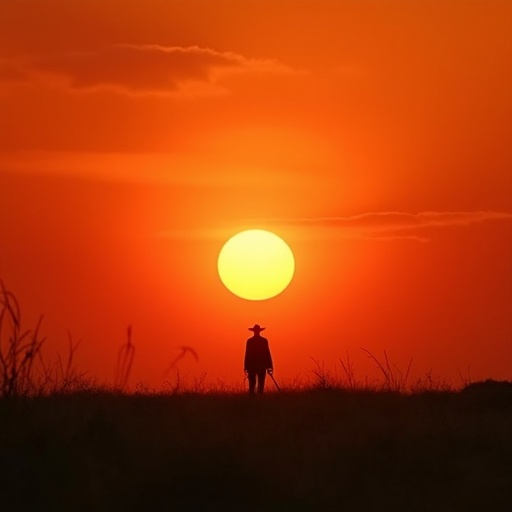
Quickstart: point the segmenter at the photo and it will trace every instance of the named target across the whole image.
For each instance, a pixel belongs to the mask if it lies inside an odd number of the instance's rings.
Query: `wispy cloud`
[[[429,237],[425,236],[425,230],[435,228],[460,227],[474,225],[492,221],[512,221],[512,213],[492,211],[457,211],[453,212],[433,211],[428,211],[416,213],[393,211],[369,212],[348,216],[319,217],[277,218],[260,219],[259,221],[268,226],[274,225],[282,227],[309,229],[323,229],[351,238],[365,238],[384,241],[407,240],[425,243],[430,241]]]
[[[406,230],[433,227],[456,226],[463,226],[493,220],[505,220],[512,219],[512,213],[491,211],[459,212],[450,212],[428,211],[415,213],[392,211],[384,212],[370,212],[349,216],[322,217],[276,218],[264,219],[268,222],[290,225],[331,227],[336,228],[349,228],[368,229],[374,231],[385,231]]]
[[[350,239],[366,239],[386,242],[401,241],[409,241],[421,243],[427,243],[431,241],[431,230],[452,227],[465,227],[480,224],[485,222],[512,221],[512,213],[491,211],[459,212],[440,212],[431,211],[415,213],[392,211],[387,212],[369,212],[350,216],[328,217],[268,218],[247,219],[221,229],[203,229],[199,228],[183,229],[172,229],[155,233],[155,237],[178,239],[224,239],[240,230],[256,228],[265,229],[275,229],[281,232],[291,230],[299,236],[312,237],[329,235]]]
[[[191,91],[214,92],[220,89],[219,83],[224,76],[243,73],[260,74],[280,74],[294,72],[291,68],[273,59],[248,58],[238,53],[217,51],[213,49],[196,46],[181,47],[175,46],[119,44],[88,52],[70,52],[44,56],[26,61],[21,65],[27,70],[38,73],[40,77],[61,83],[74,90],[110,89],[135,94],[173,94]]]

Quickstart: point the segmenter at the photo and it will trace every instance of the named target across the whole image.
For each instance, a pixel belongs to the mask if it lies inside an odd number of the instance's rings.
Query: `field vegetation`
[[[476,511],[507,511],[512,501],[512,383],[491,381],[470,383],[458,391],[428,377],[408,388],[408,370],[400,371],[386,358],[372,357],[384,376],[379,386],[356,380],[348,354],[340,363],[342,372],[334,376],[315,360],[311,383],[260,396],[197,386],[194,392],[181,388],[179,374],[175,386],[161,392],[142,388],[128,393],[126,385],[134,355],[129,329],[127,343],[120,348],[116,383],[110,389],[88,381],[72,364],[76,346],[70,338],[69,355],[48,363],[43,357],[44,340],[39,328],[23,331],[15,298],[4,289],[0,312],[0,510],[7,512],[28,511],[283,511]]]
[[[250,397],[234,393],[129,394],[90,391],[40,397],[13,397],[0,399],[0,490],[2,510],[122,511],[139,510],[198,511],[202,510],[247,511],[397,510],[412,511],[507,511],[512,498],[510,479],[512,463],[512,394],[503,388],[490,390],[485,387],[458,392],[425,392],[407,395],[396,392],[321,389]]]

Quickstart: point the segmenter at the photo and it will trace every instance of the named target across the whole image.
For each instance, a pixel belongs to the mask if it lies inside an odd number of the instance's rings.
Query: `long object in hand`
[[[281,389],[278,384],[273,375],[274,374],[269,374],[269,375],[273,381],[275,385],[275,386],[280,393],[281,391]]]

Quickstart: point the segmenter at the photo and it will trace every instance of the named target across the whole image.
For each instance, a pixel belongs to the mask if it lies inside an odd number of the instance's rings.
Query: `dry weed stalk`
[[[357,379],[356,381],[354,370],[354,363],[350,359],[349,354],[347,349],[346,356],[346,361],[341,358],[339,360],[345,376],[344,381],[344,386],[351,390],[355,390],[358,386]]]
[[[368,350],[364,348],[361,348],[368,356],[371,359],[376,363],[378,368],[384,376],[384,386],[387,391],[393,391],[397,392],[404,391],[405,389],[413,359],[410,359],[405,373],[403,372],[394,365],[390,364],[386,351],[384,351],[384,362],[382,362]]]
[[[59,353],[57,358],[46,363],[43,357],[42,347],[47,339],[39,334],[43,316],[39,318],[34,329],[22,330],[20,306],[14,294],[6,289],[4,284],[0,279],[0,396],[7,397],[13,396],[42,395],[57,393],[67,393],[86,388],[89,384],[84,378],[85,372],[78,372],[74,366],[73,361],[79,343],[74,343],[68,331],[68,353],[65,362]]]
[[[311,357],[311,358],[315,365],[315,368],[311,371],[315,377],[314,387],[321,389],[331,389],[337,387],[335,380],[328,369],[326,369],[323,361],[321,362],[317,359]]]
[[[120,347],[118,355],[115,379],[115,386],[120,390],[124,390],[127,385],[131,371],[135,352],[135,348],[131,341],[132,327],[130,324],[127,329],[127,342]]]
[[[58,353],[56,359],[45,364],[42,352],[39,354],[41,370],[40,370],[36,393],[45,395],[48,394],[63,394],[86,389],[90,387],[90,382],[85,379],[86,371],[79,372],[74,365],[74,359],[76,351],[81,342],[74,343],[71,334],[68,330],[68,353],[64,364],[62,356]]]
[[[0,280],[0,396],[12,396],[25,395],[35,391],[34,386],[34,363],[37,357],[41,358],[41,349],[46,339],[40,337],[39,332],[42,320],[42,315],[38,320],[34,329],[23,331],[21,325],[21,314],[19,304],[13,293],[7,290],[4,283]]]

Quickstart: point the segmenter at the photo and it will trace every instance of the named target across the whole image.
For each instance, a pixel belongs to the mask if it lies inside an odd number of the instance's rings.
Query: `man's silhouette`
[[[263,393],[264,389],[265,376],[267,371],[271,374],[273,371],[273,364],[268,342],[266,338],[260,336],[260,332],[265,329],[256,324],[248,329],[254,332],[253,336],[247,340],[244,362],[244,371],[247,373],[249,382],[249,393],[253,394],[255,390],[256,380],[258,384],[258,393]]]

